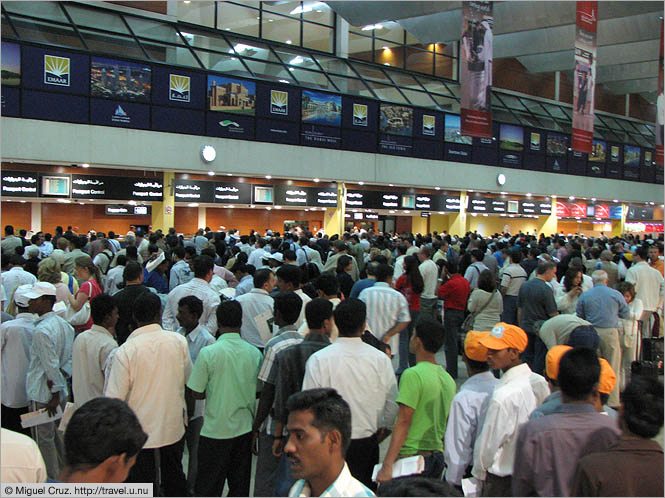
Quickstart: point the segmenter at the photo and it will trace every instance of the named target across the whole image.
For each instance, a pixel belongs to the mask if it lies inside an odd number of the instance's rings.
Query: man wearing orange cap
[[[567,351],[561,358],[559,364],[558,381],[561,392],[562,405],[556,413],[532,420],[521,429],[517,439],[512,486],[513,496],[570,496],[577,463],[583,456],[593,452],[604,451],[618,440],[620,431],[616,421],[599,413],[597,407],[601,401],[598,390],[601,368],[597,354],[592,349],[580,347]]]
[[[617,379],[616,375],[609,362],[603,358],[598,358],[601,366],[599,385],[600,402],[597,410],[601,413],[609,416],[615,420],[618,420],[618,411],[607,405],[610,394],[616,386]]]
[[[474,444],[479,431],[480,418],[487,400],[496,387],[498,380],[489,370],[487,362],[487,348],[479,343],[480,339],[488,336],[489,332],[469,331],[466,335],[464,343],[464,349],[462,357],[470,377],[462,385],[452,401],[444,442],[444,456],[447,467],[445,475],[446,481],[457,486],[461,486],[461,480],[470,473],[470,467],[473,462],[473,456]]]
[[[503,375],[490,398],[483,425],[474,447],[474,459],[472,474],[474,478],[484,482],[482,492],[483,496],[511,496],[511,479],[519,429],[527,422],[532,411],[543,402],[550,392],[545,379],[531,370],[527,364],[521,362],[521,354],[526,349],[528,342],[527,334],[517,326],[501,322],[492,329],[489,335],[479,340],[480,344],[488,348],[488,363],[490,368],[503,370]]]
[[[540,406],[535,409],[530,416],[530,420],[555,413],[562,404],[561,397],[561,393],[557,379],[559,370],[559,363],[563,355],[573,348],[566,345],[556,345],[548,350],[546,357],[546,378],[552,392],[543,402]]]

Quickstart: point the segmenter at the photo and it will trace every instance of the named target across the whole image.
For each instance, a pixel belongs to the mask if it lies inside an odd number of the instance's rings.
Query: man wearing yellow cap
[[[546,357],[546,378],[552,392],[543,402],[543,403],[532,412],[530,416],[530,420],[554,413],[562,405],[561,397],[561,393],[557,379],[559,370],[559,363],[563,355],[573,348],[566,345],[556,345],[548,350]]]
[[[598,389],[601,369],[597,354],[592,349],[581,347],[568,350],[561,358],[559,364],[558,381],[561,392],[562,405],[556,413],[532,420],[521,429],[517,438],[512,485],[513,496],[570,496],[578,460],[589,453],[606,450],[618,440],[620,431],[616,421],[599,413],[597,408],[600,402]]]
[[[499,381],[489,370],[487,362],[487,348],[478,342],[483,338],[489,335],[489,332],[470,331],[465,335],[464,349],[462,357],[467,369],[469,376],[452,400],[444,442],[444,456],[447,467],[445,475],[446,481],[457,486],[461,486],[462,477],[468,476],[473,459],[474,444],[479,431],[480,419],[487,402]]]
[[[503,375],[490,398],[483,425],[475,444],[472,474],[475,479],[484,482],[482,492],[483,496],[511,496],[511,481],[518,431],[528,420],[531,413],[550,393],[545,379],[531,370],[527,364],[521,362],[521,353],[527,348],[528,340],[526,333],[519,327],[501,322],[492,329],[489,335],[479,340],[480,344],[488,348],[488,363],[490,368],[503,370]]]

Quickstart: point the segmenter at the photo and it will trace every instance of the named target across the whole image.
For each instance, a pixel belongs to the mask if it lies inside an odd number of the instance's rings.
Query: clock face
[[[502,186],[506,183],[506,176],[503,174],[499,174],[497,177],[497,183]]]
[[[209,145],[206,145],[202,147],[201,152],[202,157],[204,161],[209,162],[213,161],[216,157],[216,153],[215,148]]]

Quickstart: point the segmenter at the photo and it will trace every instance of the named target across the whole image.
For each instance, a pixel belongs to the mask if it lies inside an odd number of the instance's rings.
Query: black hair
[[[223,300],[218,306],[216,312],[218,327],[222,327],[240,329],[242,322],[242,308],[240,302],[233,300]]]
[[[512,263],[518,264],[521,260],[522,253],[518,250],[512,250],[510,253],[510,258]]]
[[[664,410],[663,403],[663,384],[657,380],[646,376],[634,376],[621,394],[621,401],[623,405],[623,419],[626,425],[631,432],[643,438],[652,438],[656,436],[663,425]]]
[[[339,289],[339,284],[335,276],[330,273],[323,273],[316,278],[313,283],[316,289],[321,290],[325,296],[337,296]]]
[[[306,390],[292,394],[287,400],[286,405],[288,412],[301,411],[311,411],[314,417],[312,423],[322,434],[322,441],[330,431],[335,430],[340,432],[342,443],[342,455],[345,455],[351,441],[351,411],[347,402],[332,388],[319,388]]]
[[[295,251],[291,250],[292,249],[288,249],[283,251],[283,256],[284,260],[293,261],[297,260],[296,259],[296,255]]]
[[[642,260],[647,261],[648,257],[648,247],[644,245],[639,245],[635,250],[636,255],[638,255]]]
[[[404,257],[404,264],[405,268],[404,273],[411,285],[412,289],[415,294],[421,294],[424,289],[424,281],[419,269],[419,261],[417,257],[412,255]]]
[[[338,328],[340,336],[351,337],[358,335],[365,322],[366,316],[366,306],[364,302],[355,298],[351,298],[345,300],[338,304],[334,311],[335,322]]]
[[[445,332],[442,324],[438,321],[424,315],[418,322],[415,328],[415,334],[421,341],[425,350],[431,353],[436,353],[443,346],[445,339]]]
[[[321,298],[316,298],[306,304],[305,311],[305,315],[308,327],[311,329],[319,329],[323,326],[323,322],[333,316],[333,306],[331,301]]]
[[[600,363],[597,355],[595,351],[589,348],[583,347],[579,347],[570,350],[563,355],[559,364],[559,371],[557,379],[561,390],[565,395],[575,400],[585,400],[593,391],[594,387],[598,384],[600,377]]]
[[[270,278],[273,273],[270,269],[264,268],[263,269],[259,269],[254,273],[253,280],[253,284],[255,288],[260,288],[268,282]]]
[[[145,324],[154,321],[159,318],[161,311],[161,300],[155,293],[148,291],[140,294],[133,303],[133,312],[134,320],[139,324]]]
[[[564,286],[566,293],[573,289],[573,281],[579,272],[585,273],[582,267],[576,266],[569,266],[565,273],[564,282]]]
[[[377,282],[386,282],[393,274],[393,270],[391,266],[387,264],[380,264],[376,269],[375,277]]]
[[[538,275],[542,275],[546,273],[548,271],[552,269],[556,268],[556,264],[554,262],[550,261],[545,261],[539,263],[536,269],[536,274]]]
[[[197,253],[196,252],[196,248],[193,246],[184,246],[185,252],[190,255],[190,256],[192,259],[196,257]]]
[[[286,324],[293,324],[298,320],[303,304],[302,298],[293,292],[281,292],[274,296],[274,311],[277,312],[278,310],[282,318]]]
[[[138,454],[148,439],[148,435],[144,432],[136,415],[126,402],[116,398],[98,397],[87,402],[78,408],[71,417],[64,436],[65,462],[70,471],[78,471],[96,467],[110,457],[125,454],[125,461]]]
[[[190,312],[194,314],[199,318],[203,315],[203,304],[202,300],[197,297],[192,295],[188,295],[180,299],[178,303],[178,307],[184,306],[188,308]]]
[[[111,315],[117,306],[112,296],[103,293],[94,297],[90,302],[90,313],[94,324],[101,326],[107,317]]]
[[[116,259],[117,265],[118,266],[125,266],[127,262],[127,258],[126,255],[122,254],[121,254],[117,256],[117,261]]]
[[[492,293],[496,290],[496,280],[491,270],[487,269],[480,272],[478,279],[477,286],[478,288],[487,292]]]
[[[343,255],[338,258],[336,268],[336,272],[337,274],[341,274],[345,272],[346,267],[350,264],[351,264],[351,256],[345,255]]]
[[[439,479],[419,476],[409,476],[392,479],[380,485],[377,491],[377,496],[386,497],[463,497],[463,493],[452,485]]]
[[[6,225],[5,228],[5,234],[8,235],[13,235],[14,233],[14,227],[11,225]]]
[[[213,268],[214,266],[214,260],[209,256],[205,255],[201,255],[194,258],[193,263],[193,269],[195,278],[204,279]]]
[[[178,246],[173,250],[173,254],[179,259],[181,260],[185,258],[186,252],[184,247],[180,246]]]
[[[275,274],[277,278],[279,278],[287,283],[291,283],[295,289],[299,289],[301,278],[301,272],[300,267],[292,264],[285,264],[278,268]]]
[[[142,273],[143,269],[139,263],[135,261],[128,261],[123,271],[123,280],[126,282],[134,281],[138,279]]]
[[[479,249],[472,249],[469,254],[479,262],[482,262],[484,258],[484,256],[483,252]]]

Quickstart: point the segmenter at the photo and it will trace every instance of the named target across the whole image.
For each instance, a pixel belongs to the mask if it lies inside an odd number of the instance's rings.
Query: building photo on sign
[[[256,84],[251,81],[211,75],[208,75],[208,90],[209,110],[214,111],[220,111],[251,116],[255,116],[256,102]]]

